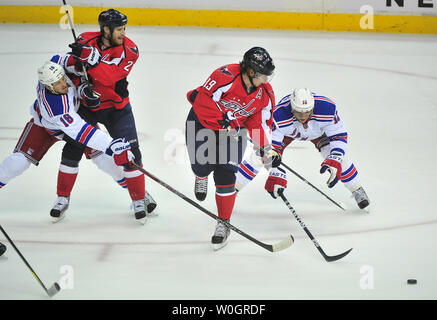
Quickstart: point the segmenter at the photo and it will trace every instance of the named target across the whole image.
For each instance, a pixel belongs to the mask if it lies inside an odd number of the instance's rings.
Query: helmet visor
[[[272,80],[274,76],[274,72],[271,72],[273,73],[269,75],[263,74],[259,72],[255,71],[254,78],[262,81],[262,83],[270,83]]]

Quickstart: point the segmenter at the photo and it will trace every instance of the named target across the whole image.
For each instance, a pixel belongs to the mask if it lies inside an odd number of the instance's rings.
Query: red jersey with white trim
[[[219,68],[212,73],[204,84],[204,85],[195,90],[199,92],[192,103],[194,111],[202,125],[207,128],[214,130],[222,130],[218,121],[223,119],[223,115],[230,111],[236,119],[231,121],[231,128],[243,127],[247,128],[251,139],[262,147],[266,146],[270,142],[266,135],[270,135],[272,120],[272,112],[275,101],[273,89],[269,83],[263,84],[256,88],[252,93],[248,94],[242,78],[239,64],[230,64]]]
[[[91,110],[94,111],[114,107],[117,109],[123,109],[129,102],[129,93],[127,89],[128,84],[127,77],[139,56],[139,51],[135,43],[127,37],[124,37],[122,45],[110,47],[102,51],[101,32],[84,32],[77,38],[77,42],[81,44],[86,44],[91,46],[97,48],[100,53],[102,58],[99,64],[92,68],[88,69],[88,74],[91,81],[94,86],[93,90],[100,94],[101,103],[99,107]]]

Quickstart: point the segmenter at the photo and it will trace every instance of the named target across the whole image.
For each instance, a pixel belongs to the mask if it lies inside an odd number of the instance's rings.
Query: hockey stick
[[[37,275],[33,269],[29,264],[21,253],[15,245],[14,243],[5,231],[1,225],[0,226],[0,230],[5,236],[9,242],[18,254],[23,261],[45,291],[48,295],[50,297],[54,296],[55,294],[59,292],[61,288],[60,287],[58,283],[56,281],[48,290],[44,284]]]
[[[346,251],[345,252],[335,256],[328,256],[320,246],[314,237],[300,218],[294,209],[284,195],[282,191],[279,191],[278,193],[293,215],[299,223],[300,225],[309,237],[318,250],[322,255],[327,262],[330,262],[338,260],[344,257],[348,254],[349,254],[352,249],[352,248]]]
[[[279,164],[291,172],[299,178],[304,182],[316,190],[323,195],[334,204],[343,210],[347,210],[343,206],[339,204],[323,192],[312,184],[302,176],[292,169],[286,165],[282,162]]]
[[[131,163],[132,167],[140,171],[147,176],[167,189],[189,203],[198,209],[205,213],[212,218],[223,223],[232,230],[244,237],[260,246],[265,249],[271,252],[275,252],[280,251],[289,247],[294,243],[294,239],[292,235],[285,238],[278,243],[272,245],[264,243],[256,239],[224,220],[223,220],[214,214],[173,188],[161,180],[145,170],[141,167],[134,163]]]
[[[62,0],[64,5],[69,23],[74,39],[75,43],[77,40],[77,39],[73,24],[73,23],[68,10],[68,6],[66,2],[66,0]],[[85,79],[87,84],[90,85],[90,84],[86,70],[84,65],[81,61],[80,63],[82,67],[82,70],[84,74]]]
[[[343,207],[343,206],[339,204],[312,184],[308,181],[302,176],[292,169],[286,165],[281,161],[280,167],[281,166],[282,166],[291,172],[298,177],[307,184],[309,185],[323,195],[329,200],[333,203],[340,208],[345,211],[347,209]],[[251,139],[249,140],[260,150],[265,150],[261,146]]]

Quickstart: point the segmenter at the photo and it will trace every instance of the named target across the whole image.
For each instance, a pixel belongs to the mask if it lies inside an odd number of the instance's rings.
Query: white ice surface
[[[437,299],[437,265],[435,254],[437,243],[437,220],[435,207],[436,155],[435,139],[437,76],[437,37],[416,35],[383,35],[339,33],[128,27],[128,35],[140,48],[141,56],[129,77],[131,101],[139,133],[145,168],[193,200],[193,177],[183,143],[184,124],[189,108],[185,92],[202,84],[214,69],[225,64],[238,62],[247,49],[256,45],[268,48],[278,68],[272,83],[278,100],[296,86],[305,86],[336,101],[349,132],[349,153],[359,171],[364,186],[372,202],[370,214],[359,210],[342,184],[328,190],[318,170],[322,160],[311,143],[296,143],[285,152],[285,162],[337,201],[346,203],[349,209],[343,212],[290,173],[287,197],[327,254],[334,255],[353,247],[353,251],[341,261],[326,263],[281,200],[273,200],[263,189],[266,172],[262,172],[238,197],[232,219],[234,225],[263,242],[274,243],[292,233],[295,239],[293,247],[278,253],[271,253],[233,232],[228,246],[214,253],[209,242],[215,227],[215,221],[148,178],[145,185],[158,203],[159,216],[150,218],[144,226],[136,222],[130,209],[129,195],[87,160],[83,160],[66,219],[56,225],[50,222],[49,211],[55,199],[57,173],[63,142],[55,144],[38,167],[33,167],[0,190],[0,221],[47,287],[57,280],[65,286],[65,266],[72,266],[74,287],[62,291],[52,299],[416,299]],[[2,44],[0,51],[1,91],[0,118],[0,160],[10,154],[29,116],[28,106],[35,100],[36,69],[53,54],[65,52],[72,39],[71,33],[54,25],[0,25]],[[9,244],[8,250],[0,260],[0,299],[47,299],[46,295]],[[208,199],[201,204],[215,213],[214,187],[211,178]],[[373,274],[373,289],[363,289],[361,285]],[[95,30],[95,26],[77,26],[76,32]],[[415,286],[405,284],[410,277],[419,281]]]

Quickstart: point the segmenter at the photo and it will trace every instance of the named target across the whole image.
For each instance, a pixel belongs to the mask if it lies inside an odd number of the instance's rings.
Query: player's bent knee
[[[20,175],[30,167],[31,161],[26,158],[21,152],[14,152],[3,161],[0,166],[0,174],[4,180],[9,180],[16,177]]]

